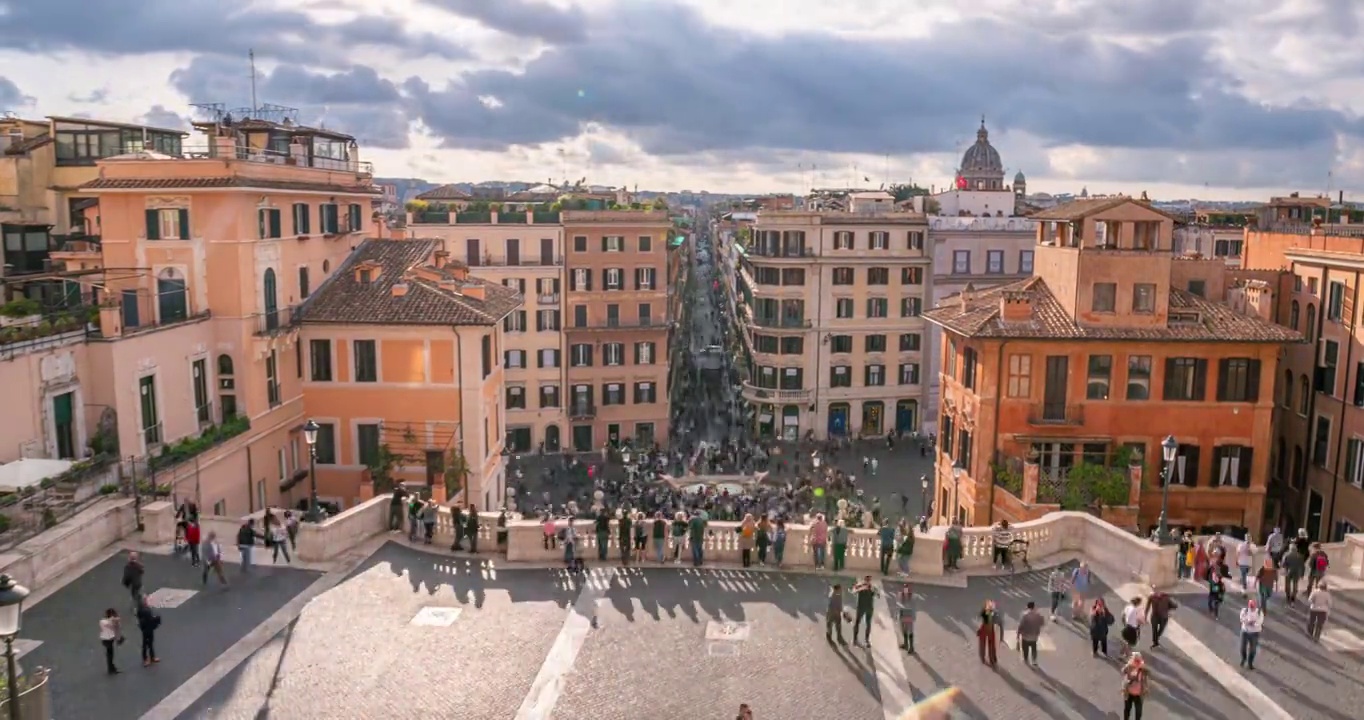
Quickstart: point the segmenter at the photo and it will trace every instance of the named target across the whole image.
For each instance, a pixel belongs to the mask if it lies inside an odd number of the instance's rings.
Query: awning
[[[40,459],[23,459],[0,466],[0,492],[18,492],[27,487],[39,486],[45,479],[57,477],[71,468],[74,462],[63,460]]]

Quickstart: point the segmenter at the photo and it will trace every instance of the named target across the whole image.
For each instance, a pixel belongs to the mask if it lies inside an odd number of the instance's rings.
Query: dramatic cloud
[[[540,40],[554,44],[581,42],[588,36],[588,23],[586,15],[577,8],[562,8],[531,0],[420,0],[425,4],[477,22],[484,27],[513,36]]]
[[[101,104],[105,102],[109,94],[108,88],[98,88],[83,94],[72,94],[67,98],[73,102],[84,104]]]
[[[439,56],[448,59],[466,59],[470,54],[460,45],[430,34],[409,33],[395,18],[366,16],[339,23],[325,23],[302,11],[267,9],[263,5],[201,0],[0,0],[0,47],[39,53],[71,51],[121,55],[134,55],[164,52],[206,53],[228,55],[244,59],[252,48],[261,56],[298,63],[340,64],[359,46],[380,47],[407,57]]]
[[[4,77],[0,77],[0,111],[11,110],[31,104],[34,99],[23,94],[18,86],[12,81]]]
[[[159,128],[189,131],[191,119],[161,105],[154,105],[151,109],[134,119],[137,123]]]

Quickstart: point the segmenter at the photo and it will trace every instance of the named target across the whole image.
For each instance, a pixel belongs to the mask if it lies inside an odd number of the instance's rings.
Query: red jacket
[[[200,544],[200,529],[197,524],[191,523],[185,528],[185,539],[188,544],[195,545]]]

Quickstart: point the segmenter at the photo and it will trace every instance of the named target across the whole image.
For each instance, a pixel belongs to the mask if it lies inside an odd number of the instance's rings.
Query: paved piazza
[[[389,542],[350,570],[327,575],[267,565],[246,581],[231,567],[232,588],[202,590],[193,571],[182,561],[148,554],[148,588],[166,621],[157,637],[162,664],[146,670],[137,662],[136,630],[119,652],[124,675],[104,677],[96,621],[103,608],[130,604],[119,582],[124,553],[111,558],[27,611],[19,643],[23,665],[54,667],[54,717],[126,719],[464,718],[498,720],[635,718],[732,718],[740,702],[751,704],[759,720],[810,718],[853,720],[998,718],[1008,720],[1121,717],[1119,681],[1114,663],[1090,657],[1087,630],[1064,619],[1044,630],[1039,669],[1024,667],[1014,650],[1002,649],[999,670],[987,670],[976,659],[973,616],[988,598],[1005,610],[1008,642],[1028,599],[1046,605],[1044,571],[918,587],[917,657],[897,650],[890,603],[879,603],[871,649],[832,647],[822,636],[829,575],[664,566],[633,569],[594,566],[585,580],[567,578],[559,569],[508,569]],[[1146,718],[1346,720],[1363,706],[1364,592],[1339,591],[1332,623],[1321,645],[1305,639],[1302,611],[1272,608],[1256,672],[1238,670],[1234,617],[1242,602],[1234,593],[1218,621],[1207,616],[1198,587],[1179,589],[1180,607],[1160,649],[1145,651],[1154,671]],[[1121,587],[1126,578],[1102,578]]]

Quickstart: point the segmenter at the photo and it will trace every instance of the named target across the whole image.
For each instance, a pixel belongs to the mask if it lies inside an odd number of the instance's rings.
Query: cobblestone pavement
[[[252,577],[243,580],[236,565],[227,567],[231,587],[225,590],[215,584],[204,590],[197,570],[184,561],[164,556],[143,554],[146,576],[144,591],[152,595],[164,622],[156,634],[156,649],[163,662],[149,669],[141,667],[139,637],[131,611],[131,598],[120,582],[127,555],[120,552],[25,612],[18,647],[28,647],[35,641],[42,642],[21,659],[26,667],[44,666],[52,668],[53,718],[100,718],[106,720],[135,720],[320,577],[317,573],[267,566],[254,568]],[[124,674],[112,677],[105,675],[103,649],[98,639],[98,621],[107,607],[115,607],[123,617],[127,642],[118,649],[116,661]]]

